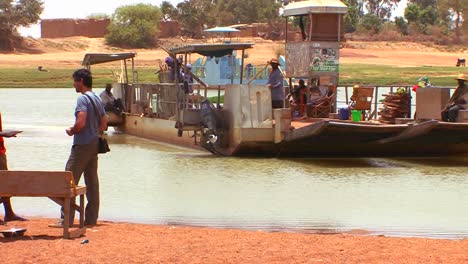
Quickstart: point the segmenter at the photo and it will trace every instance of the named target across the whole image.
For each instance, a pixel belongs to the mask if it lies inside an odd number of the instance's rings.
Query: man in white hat
[[[457,78],[458,85],[456,89],[452,95],[446,106],[442,112],[442,119],[447,122],[456,122],[457,120],[459,110],[468,109],[468,86],[464,83],[468,80],[465,74],[459,74]]]
[[[269,76],[267,84],[271,91],[272,103],[272,107],[273,109],[278,108],[284,108],[284,104],[285,92],[283,85],[284,78],[279,68],[280,64],[278,60],[279,59],[274,58],[269,62],[272,68],[272,71]]]

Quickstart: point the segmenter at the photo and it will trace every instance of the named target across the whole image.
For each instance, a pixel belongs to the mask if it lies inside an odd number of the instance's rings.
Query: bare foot
[[[11,216],[13,217],[5,217],[4,220],[5,222],[18,221],[27,221],[27,219],[16,215]]]

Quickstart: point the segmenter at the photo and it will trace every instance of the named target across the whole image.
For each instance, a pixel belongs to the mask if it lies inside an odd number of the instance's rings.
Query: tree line
[[[346,33],[363,32],[372,33],[379,33],[386,27],[394,27],[401,35],[430,35],[437,34],[451,38],[456,42],[461,42],[464,36],[468,36],[468,19],[464,19],[468,14],[468,0],[409,0],[404,12],[403,16],[397,16],[391,19],[396,6],[401,0],[344,0],[349,9],[344,19],[345,24],[344,29]]]
[[[174,6],[168,1],[163,1],[159,6],[148,4],[140,4],[118,7],[111,16],[111,24],[106,39],[108,44],[133,47],[148,47],[154,45],[154,37],[158,30],[157,26],[160,20],[170,21],[175,20],[179,22],[184,35],[195,37],[201,37],[203,29],[216,26],[261,22],[272,25],[284,22],[280,14],[281,8],[294,1],[288,0],[186,0]],[[365,34],[378,34],[389,28],[393,29],[403,36],[413,35],[417,36],[437,34],[452,39],[456,42],[461,42],[468,33],[468,0],[409,0],[403,16],[394,17],[393,13],[400,0],[342,0],[348,7],[348,12],[344,18],[344,29],[346,33]],[[11,50],[19,38],[17,32],[18,27],[31,25],[38,22],[43,9],[43,2],[39,0],[0,0],[0,50]],[[101,14],[94,15],[101,18],[106,16]]]
[[[344,18],[344,33],[369,34],[385,33],[385,30],[393,30],[404,36],[439,35],[446,39],[450,38],[455,42],[461,42],[464,35],[468,37],[468,19],[462,19],[468,15],[468,0],[409,0],[403,16],[394,17],[393,13],[401,0],[342,0],[348,7],[348,12]],[[277,24],[284,21],[280,14],[281,8],[294,1],[287,0],[186,0],[174,6],[168,1],[163,1],[160,6],[141,5],[140,8],[153,8],[156,20],[177,20],[181,25],[184,34],[193,37],[201,37],[203,29],[208,27],[259,22]],[[119,14],[131,6],[118,8],[113,16],[113,23],[115,31],[120,31],[122,24]]]
[[[182,34],[195,38],[201,37],[204,29],[210,27],[235,24],[260,22],[273,23],[281,19],[279,15],[279,9],[282,5],[281,1],[273,0],[186,0],[174,6],[168,1],[163,1],[160,6],[156,6],[147,4],[141,4],[129,6],[125,6],[118,8],[112,16],[112,23],[109,29],[109,33],[106,37],[109,43],[119,45],[129,45],[135,47],[142,47],[151,46],[152,43],[149,38],[155,35],[157,28],[153,27],[161,20],[169,21],[174,19],[180,23],[182,30]],[[151,25],[144,24],[142,20],[151,22]],[[143,37],[142,30],[148,38]]]

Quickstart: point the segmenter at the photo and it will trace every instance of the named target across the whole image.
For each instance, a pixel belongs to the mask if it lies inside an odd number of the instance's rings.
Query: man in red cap
[[[6,149],[4,143],[4,137],[16,137],[17,134],[21,132],[22,131],[7,131],[3,132],[2,130],[1,115],[0,116],[0,170],[8,170],[6,154]],[[10,197],[0,197],[0,203],[2,203],[3,202],[5,214],[4,219],[5,222],[16,221],[23,221],[27,220],[23,218],[16,215],[13,210],[11,204]],[[4,224],[4,223],[1,219],[0,221],[0,225]]]

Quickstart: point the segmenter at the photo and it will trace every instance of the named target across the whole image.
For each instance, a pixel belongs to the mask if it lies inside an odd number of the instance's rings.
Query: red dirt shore
[[[164,226],[123,223],[99,222],[98,226],[88,229],[85,237],[71,240],[62,240],[61,229],[48,228],[53,219],[31,219],[30,221],[9,223],[5,226],[0,226],[1,230],[13,227],[24,227],[28,229],[23,238],[0,238],[0,254],[2,263],[205,263],[468,263],[468,240],[440,240],[416,238],[394,238],[378,236],[359,236],[348,234],[322,235],[314,234],[280,233],[174,226]],[[89,243],[81,244],[84,239],[89,239]]]

